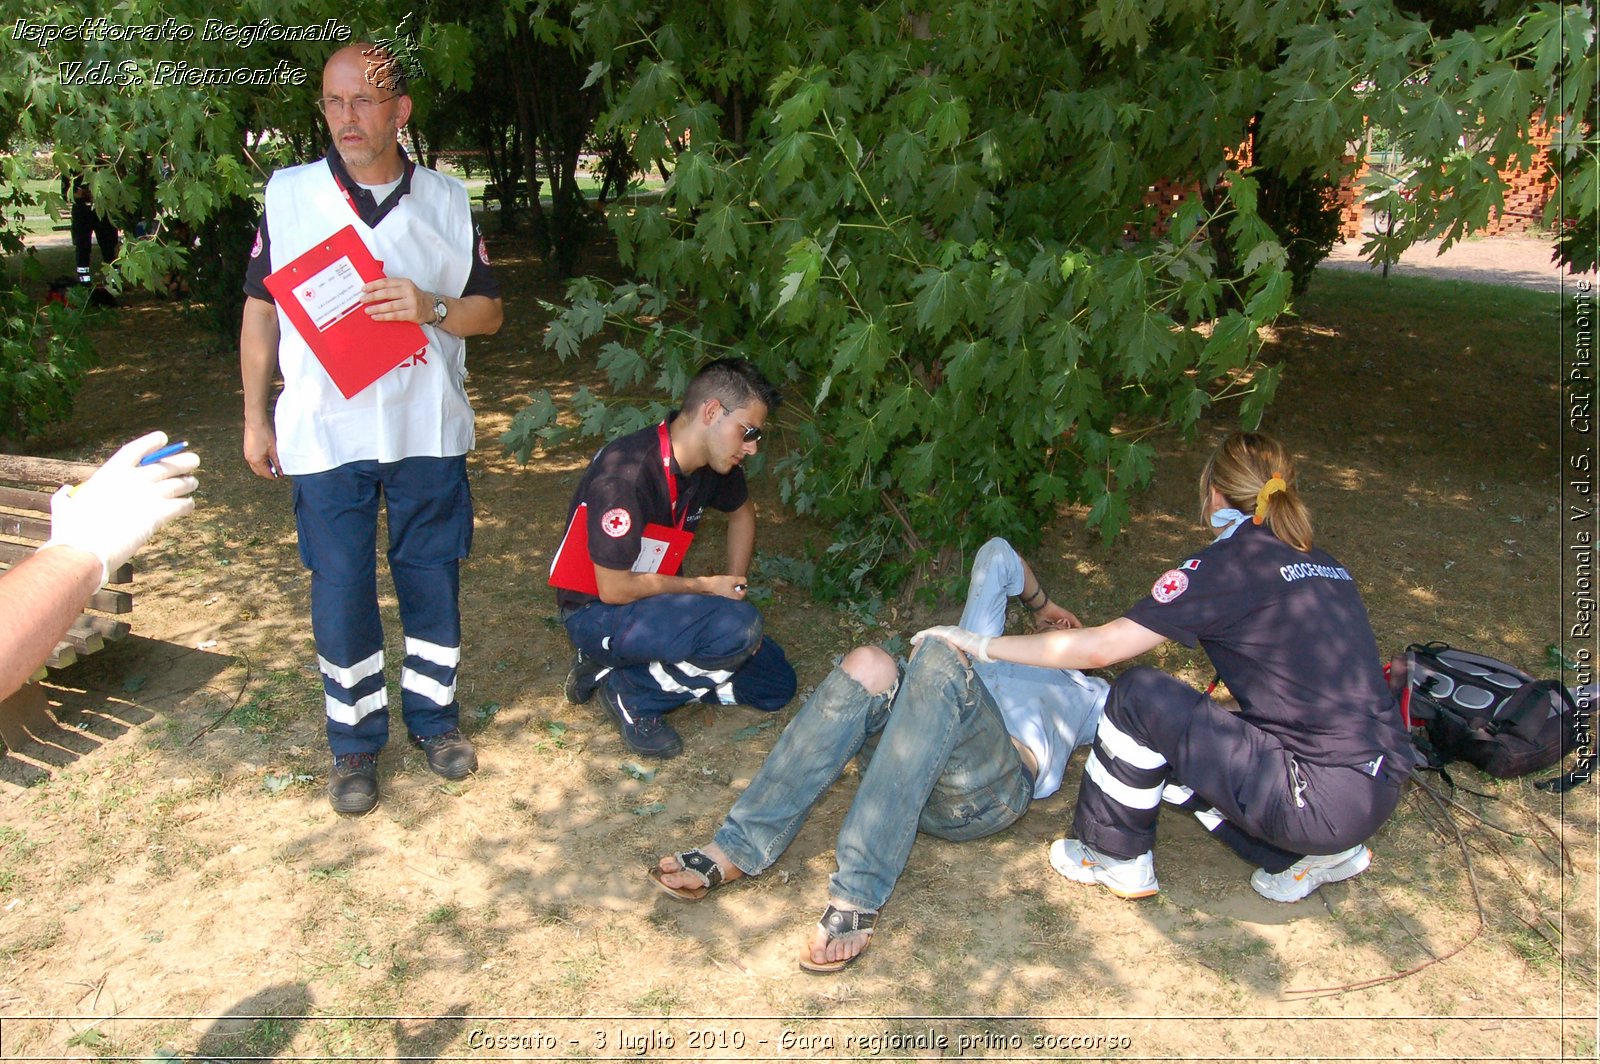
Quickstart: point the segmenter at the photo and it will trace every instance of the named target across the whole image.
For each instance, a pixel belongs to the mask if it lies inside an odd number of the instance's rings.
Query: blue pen
[[[146,456],[138,463],[141,467],[150,465],[163,459],[179,453],[187,449],[188,445],[187,441],[180,441],[158,449]]]

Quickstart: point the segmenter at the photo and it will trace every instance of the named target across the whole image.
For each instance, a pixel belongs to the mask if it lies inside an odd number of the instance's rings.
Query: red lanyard
[[[351,210],[361,220],[360,212],[351,194],[344,185],[330,165],[330,173],[336,186],[344,197]]]
[[[329,169],[334,183],[344,197],[352,212],[365,224],[365,220],[362,216],[352,195],[341,180],[330,164]],[[404,175],[410,168],[408,160],[403,170],[402,181],[404,180]]]
[[[678,530],[682,529],[687,516],[687,511],[681,518],[677,515],[678,495],[677,479],[672,472],[672,451],[668,423],[664,421],[658,425],[658,436],[663,468],[668,490],[671,519]]]

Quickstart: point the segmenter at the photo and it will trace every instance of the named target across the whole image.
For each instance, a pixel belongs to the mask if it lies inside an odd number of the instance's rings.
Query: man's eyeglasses
[[[328,117],[348,111],[352,111],[360,118],[364,118],[370,114],[374,108],[395,98],[393,95],[381,98],[359,96],[349,100],[339,97],[321,97],[317,102],[320,110]]]
[[[755,443],[760,441],[763,436],[763,428],[761,427],[748,425],[742,422],[737,422],[743,428],[742,437],[743,442],[748,443]]]

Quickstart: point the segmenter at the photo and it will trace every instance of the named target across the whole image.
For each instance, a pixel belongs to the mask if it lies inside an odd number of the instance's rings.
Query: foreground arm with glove
[[[138,465],[142,458],[166,444],[167,435],[156,431],[124,446],[82,485],[61,488],[52,499],[52,536],[35,554],[0,575],[0,700],[11,695],[43,663],[96,589],[170,519],[194,510],[192,494],[198,483],[192,472],[199,466],[199,455],[186,451],[146,466]]]
[[[983,662],[1008,661],[1026,665],[1084,670],[1101,668],[1136,657],[1166,641],[1165,637],[1125,617],[1091,628],[1081,627],[1043,631],[1028,635],[984,637],[955,626],[937,626],[917,632],[911,639],[913,646],[930,637],[941,638],[969,656]]]

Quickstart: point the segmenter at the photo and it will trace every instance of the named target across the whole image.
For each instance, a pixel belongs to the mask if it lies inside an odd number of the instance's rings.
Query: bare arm
[[[57,491],[51,498],[51,535],[43,547],[0,575],[0,699],[11,695],[42,664],[98,586],[136,552],[156,530],[174,518],[192,511],[199,455],[187,450],[144,466],[139,461],[167,443],[167,436],[158,430],[125,444],[84,483]]]
[[[424,325],[435,322],[434,294],[423,290],[406,277],[391,277],[369,282],[363,286],[363,301],[367,303],[367,313],[376,321],[404,321]],[[480,295],[457,297],[442,295],[446,310],[445,320],[435,327],[459,337],[494,334],[503,323],[503,301],[499,298]]]
[[[443,297],[448,310],[446,321],[437,327],[459,337],[491,335],[498,331],[503,323],[503,299],[479,295],[460,297]]]
[[[1031,613],[1035,628],[1039,630],[1081,628],[1082,623],[1073,612],[1058,604],[1045,593],[1042,602],[1040,594],[1043,588],[1026,559],[1019,552],[1018,557],[1023,573],[1023,588],[1020,600]]]
[[[258,476],[270,478],[278,476],[281,468],[278,459],[275,433],[270,408],[272,385],[278,366],[279,325],[276,308],[270,302],[247,296],[244,309],[240,338],[240,356],[244,403],[244,427],[243,452],[246,461]]]
[[[988,643],[987,652],[993,659],[1046,667],[1080,669],[1101,668],[1137,657],[1166,641],[1165,637],[1123,616],[1097,627],[1054,630],[1027,635],[996,637]]]
[[[596,581],[600,599],[608,605],[622,605],[657,595],[668,594],[712,594],[738,600],[745,598],[745,592],[736,588],[745,581],[744,575],[712,575],[696,577],[669,576],[656,573],[640,573],[611,569],[595,565]]]
[[[100,559],[91,552],[71,546],[53,546],[33,554],[0,575],[0,700],[15,692],[48,657],[100,583],[102,568]]]
[[[741,578],[747,577],[753,559],[756,527],[756,513],[753,501],[747,499],[743,505],[728,515],[727,542],[728,573]]]

